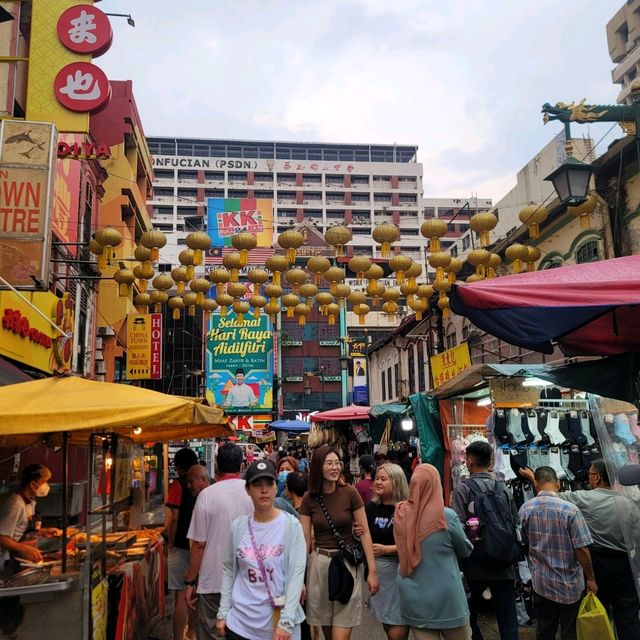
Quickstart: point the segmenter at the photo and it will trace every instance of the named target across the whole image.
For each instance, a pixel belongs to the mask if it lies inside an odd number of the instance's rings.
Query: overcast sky
[[[110,51],[96,61],[112,80],[131,79],[146,135],[358,143],[399,143],[419,145],[419,161],[424,164],[424,193],[426,197],[490,197],[498,201],[515,183],[515,174],[562,128],[558,122],[543,126],[540,110],[543,102],[571,101],[586,97],[589,103],[614,103],[620,86],[612,84],[605,27],[624,0],[325,0],[136,0],[105,0],[98,5],[104,12],[131,13],[137,25],[131,29],[123,19],[113,18],[114,42]],[[612,125],[574,125],[573,136],[589,135],[598,142]],[[599,154],[621,133],[616,126],[596,148]]]

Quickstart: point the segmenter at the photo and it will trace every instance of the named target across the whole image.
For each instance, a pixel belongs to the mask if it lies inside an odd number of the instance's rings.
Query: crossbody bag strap
[[[251,523],[251,517],[248,518],[248,529],[252,545],[262,578],[267,590],[270,603],[273,608],[276,609],[276,604],[272,594],[267,580],[267,576],[263,558],[256,543],[253,530]]]
[[[328,523],[337,542],[339,548],[342,549],[346,546],[344,541],[334,524],[325,505],[321,495],[317,495],[316,499],[320,505],[326,519]]]

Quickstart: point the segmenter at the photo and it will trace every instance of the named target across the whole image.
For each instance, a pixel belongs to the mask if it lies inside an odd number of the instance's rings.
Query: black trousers
[[[478,581],[468,579],[471,594],[470,611],[470,623],[472,630],[472,640],[483,640],[483,636],[477,622],[477,614],[483,605],[482,593],[488,586],[491,591],[493,607],[496,615],[501,640],[518,640],[518,626],[515,599],[515,580],[490,580]]]
[[[581,600],[571,604],[562,604],[547,599],[534,592],[534,600],[537,621],[536,636],[536,640],[555,640],[558,627],[560,625],[561,640],[576,640],[576,622]]]
[[[618,640],[637,640],[640,636],[640,623],[639,618],[640,606],[633,576],[627,553],[601,549],[596,547],[590,547],[591,556],[598,590],[597,596],[608,611],[614,622]]]

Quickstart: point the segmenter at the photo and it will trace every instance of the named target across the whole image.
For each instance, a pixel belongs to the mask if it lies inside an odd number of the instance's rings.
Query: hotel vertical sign
[[[127,357],[126,376],[128,380],[151,379],[162,379],[162,314],[130,314],[127,318]]]

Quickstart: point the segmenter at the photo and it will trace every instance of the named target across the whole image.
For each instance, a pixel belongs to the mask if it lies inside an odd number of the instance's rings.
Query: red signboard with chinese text
[[[57,100],[67,109],[77,112],[92,112],[97,110],[108,102],[111,96],[111,86],[104,72],[98,66],[84,62],[75,62],[65,66],[59,71],[54,81],[54,90]]]
[[[76,53],[85,54],[90,54],[94,57],[98,57],[108,50],[112,42],[113,34],[109,20],[105,13],[98,9],[89,5],[76,5],[64,11],[58,20],[57,27],[58,38],[65,48]]]

